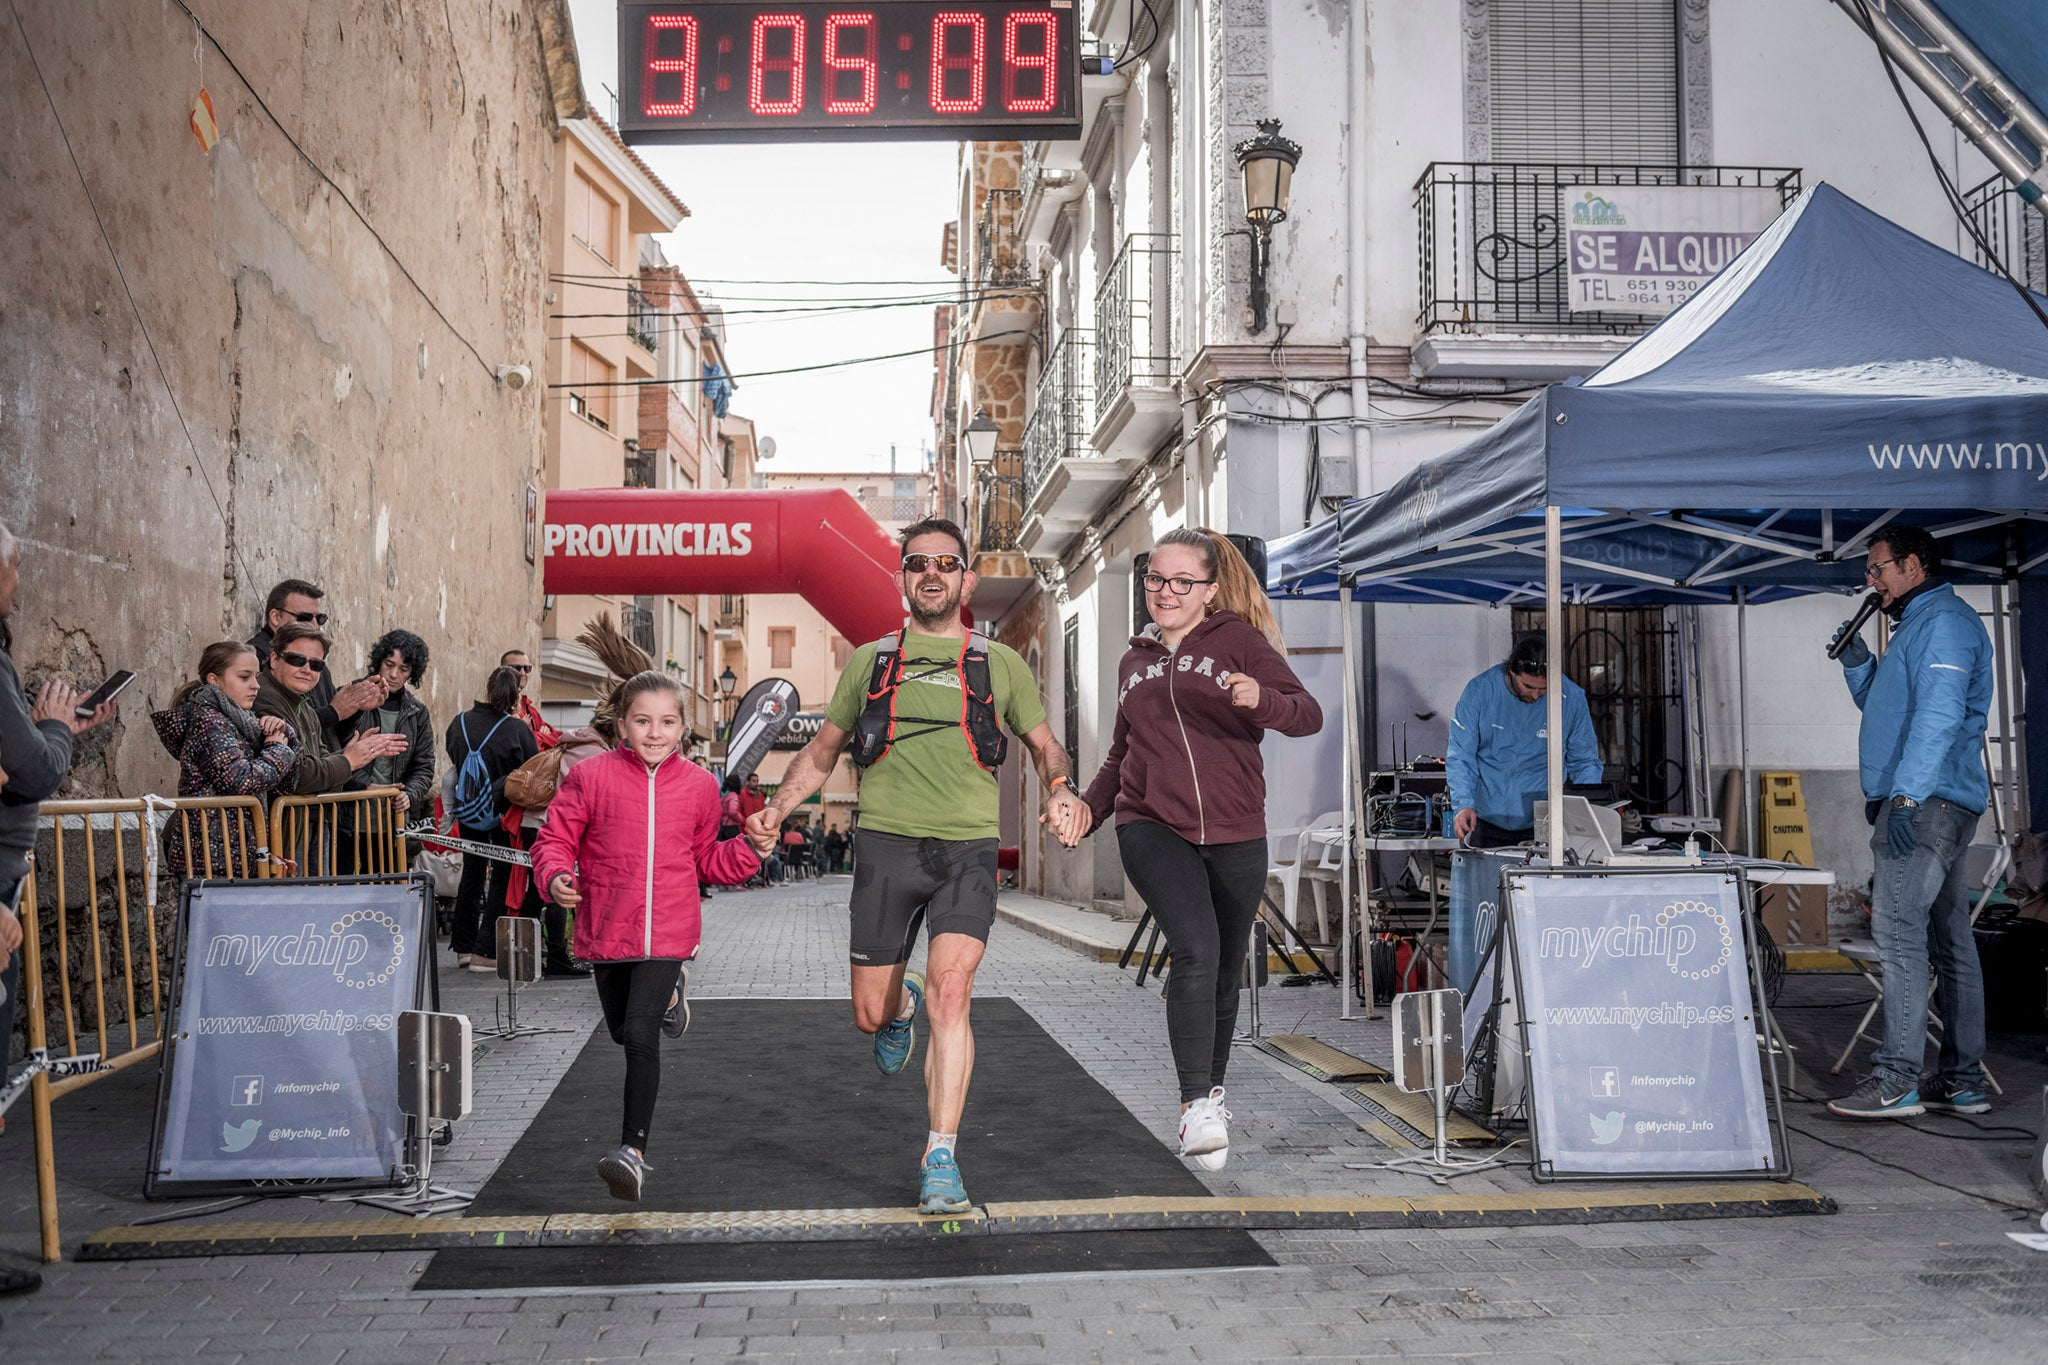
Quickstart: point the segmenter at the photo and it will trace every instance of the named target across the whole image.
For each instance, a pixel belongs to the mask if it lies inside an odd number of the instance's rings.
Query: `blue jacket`
[[[1547,787],[1547,701],[1526,702],[1513,695],[1503,666],[1493,666],[1470,681],[1462,693],[1450,725],[1447,764],[1449,795],[1453,811],[1471,807],[1481,819],[1508,830],[1532,828],[1535,802],[1544,797]],[[1583,690],[1568,679],[1562,679],[1566,781],[1597,784],[1604,777],[1598,743]]]
[[[1935,583],[1908,600],[1885,654],[1844,671],[1850,694],[1863,714],[1859,743],[1860,782],[1867,800],[1903,795],[1917,802],[1940,796],[1978,814],[1988,806],[1989,790],[1982,750],[1994,685],[1990,639],[1975,610],[1959,599],[1947,583]]]

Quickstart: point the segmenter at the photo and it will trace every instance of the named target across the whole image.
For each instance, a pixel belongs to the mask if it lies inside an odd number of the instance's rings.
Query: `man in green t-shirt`
[[[960,614],[975,585],[963,533],[950,521],[930,518],[903,531],[901,585],[911,616],[900,636],[902,663],[894,700],[894,738],[861,779],[851,902],[851,983],[856,1027],[875,1036],[875,1062],[887,1075],[902,1071],[914,1048],[916,1015],[928,999],[931,1043],[925,1066],[930,1128],[921,1169],[920,1212],[961,1213],[970,1208],[954,1152],[974,1057],[969,1011],[973,982],[995,914],[999,799],[995,773],[980,762],[968,734],[964,676],[970,632]],[[1089,807],[1074,791],[1069,757],[1055,740],[1028,667],[1014,649],[989,642],[988,669],[995,714],[1027,746],[1049,795],[1042,821],[1070,848],[1087,832]],[[746,820],[749,833],[772,832],[823,784],[861,723],[878,642],[858,648],[843,671],[817,735],[790,765],[772,801]],[[927,972],[906,970],[920,916],[928,928]]]

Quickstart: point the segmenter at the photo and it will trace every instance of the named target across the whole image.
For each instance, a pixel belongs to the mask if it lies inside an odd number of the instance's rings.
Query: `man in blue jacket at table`
[[[1914,526],[1886,526],[1871,541],[1866,576],[1895,628],[1881,659],[1857,636],[1840,656],[1851,695],[1862,712],[1859,746],[1860,777],[1873,837],[1872,929],[1883,971],[1883,1035],[1868,1076],[1849,1096],[1829,1103],[1831,1112],[1849,1118],[1902,1118],[1934,1110],[1975,1115],[1991,1108],[1981,1061],[1985,1045],[1984,993],[1961,862],[1990,797],[1982,750],[1994,685],[1992,644],[1977,614],[1940,578],[1941,554],[1932,535]],[[1940,985],[1942,1024],[1937,1072],[1923,1085],[1921,1078],[1929,1016],[1930,957]]]
[[[1532,838],[1535,802],[1544,797],[1548,785],[1547,678],[1545,637],[1531,632],[1516,641],[1506,661],[1479,674],[1466,685],[1451,720],[1446,768],[1456,836],[1474,848],[1516,845]],[[1604,775],[1598,743],[1583,689],[1563,678],[1566,781],[1577,784],[1599,783]]]

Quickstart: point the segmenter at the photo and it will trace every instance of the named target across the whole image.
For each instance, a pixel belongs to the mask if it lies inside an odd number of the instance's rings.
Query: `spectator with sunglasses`
[[[552,749],[563,740],[563,733],[544,719],[537,705],[526,692],[535,670],[528,654],[521,649],[511,649],[501,655],[500,667],[509,668],[517,675],[520,687],[517,715],[526,724],[533,735],[540,751]]]
[[[1531,632],[1515,642],[1506,661],[1472,678],[1461,695],[1450,723],[1446,769],[1456,837],[1475,849],[1517,845],[1533,837],[1534,805],[1548,787],[1547,672],[1545,636]],[[1562,679],[1566,782],[1598,784],[1604,776],[1598,741],[1583,689],[1568,679]]]
[[[337,690],[322,658],[313,689],[307,695],[329,749],[342,749],[355,727],[343,724],[366,710],[372,710],[386,702],[386,689],[374,675]],[[247,641],[258,653],[259,666],[267,676],[278,630],[295,623],[323,633],[330,617],[321,609],[324,590],[306,580],[286,579],[273,586],[266,599],[265,624]]]
[[[312,696],[323,673],[330,640],[316,625],[293,621],[283,625],[273,633],[271,654],[259,684],[254,714],[279,717],[298,734],[299,757],[281,788],[285,794],[304,796],[344,790],[353,775],[381,757],[403,753],[408,743],[403,735],[371,730],[355,735],[339,748],[331,746]],[[383,688],[380,682],[375,689],[381,698]]]

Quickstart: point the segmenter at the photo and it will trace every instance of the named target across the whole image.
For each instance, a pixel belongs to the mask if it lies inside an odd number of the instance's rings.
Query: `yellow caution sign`
[[[1761,856],[1770,860],[1810,867],[1815,865],[1809,822],[1798,772],[1764,772],[1760,774],[1760,804]],[[1779,945],[1826,946],[1829,940],[1826,918],[1826,895],[1818,888],[1779,887],[1762,888],[1758,894],[1759,909],[1766,926]]]

